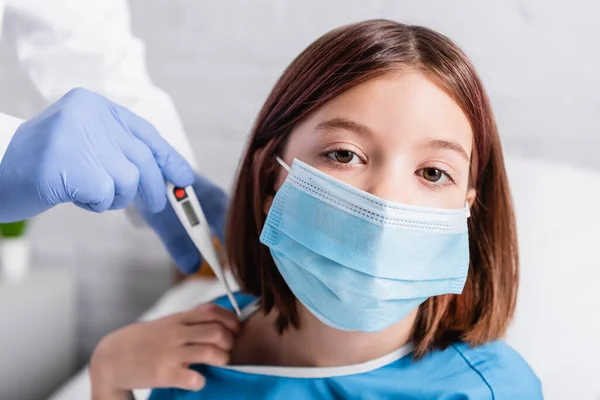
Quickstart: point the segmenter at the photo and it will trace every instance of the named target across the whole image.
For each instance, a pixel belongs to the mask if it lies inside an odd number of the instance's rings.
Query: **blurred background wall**
[[[506,152],[565,162],[600,170],[599,146],[600,82],[600,1],[505,0],[501,2],[463,1],[323,0],[297,1],[287,0],[255,1],[131,0],[133,31],[146,42],[149,70],[155,82],[173,96],[203,172],[227,189],[231,185],[239,156],[254,118],[273,84],[287,64],[312,41],[330,29],[349,22],[381,17],[429,26],[449,36],[467,52],[480,72],[492,99]],[[34,269],[67,269],[77,281],[76,308],[77,339],[80,363],[85,361],[99,339],[106,333],[134,319],[170,285],[171,273],[168,257],[151,232],[133,228],[122,212],[98,216],[69,207],[59,207],[33,220],[30,231],[34,247]],[[9,36],[3,36],[0,48],[0,109],[23,118],[32,116],[46,105],[16,63]]]

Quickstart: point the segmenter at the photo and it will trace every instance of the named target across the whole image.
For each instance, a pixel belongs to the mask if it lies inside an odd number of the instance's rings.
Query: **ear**
[[[278,162],[274,162],[274,167],[277,170],[276,175],[273,191],[276,193],[280,188],[283,184],[286,178],[288,173]],[[274,195],[268,195],[265,199],[263,206],[263,212],[267,215],[272,205],[274,199]]]
[[[467,201],[469,209],[471,209],[475,201],[477,192],[476,191],[474,188],[469,188],[467,194]]]

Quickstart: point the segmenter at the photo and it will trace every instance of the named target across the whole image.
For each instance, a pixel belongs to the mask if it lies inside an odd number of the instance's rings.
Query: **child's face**
[[[469,122],[459,106],[441,89],[424,75],[417,72],[408,72],[401,74],[388,75],[364,83],[335,98],[293,129],[282,157],[290,166],[295,158],[355,187],[387,200],[406,204],[442,208],[463,208],[467,199],[471,205],[475,197],[475,190],[468,186],[473,136]],[[274,188],[278,190],[287,175],[282,168]],[[265,206],[267,212],[271,202]]]

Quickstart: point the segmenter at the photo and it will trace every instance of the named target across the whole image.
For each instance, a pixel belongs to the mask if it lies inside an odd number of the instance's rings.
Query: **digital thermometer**
[[[183,226],[204,259],[209,265],[215,274],[218,280],[224,284],[227,292],[227,295],[238,317],[242,316],[241,315],[240,309],[224,275],[222,266],[213,242],[212,233],[194,190],[191,185],[184,188],[178,187],[167,181],[167,195],[171,204]]]

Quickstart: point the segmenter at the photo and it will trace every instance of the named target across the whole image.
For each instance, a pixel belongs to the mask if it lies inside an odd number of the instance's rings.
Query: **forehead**
[[[443,140],[450,140],[460,143],[470,154],[472,145],[472,133],[470,124],[466,116],[455,100],[426,75],[416,71],[389,74],[363,83],[334,98],[319,109],[303,124],[313,128],[323,121],[334,118],[346,118],[368,126],[377,134],[380,140],[385,140],[386,145],[399,144],[409,144],[416,141],[436,139]]]

